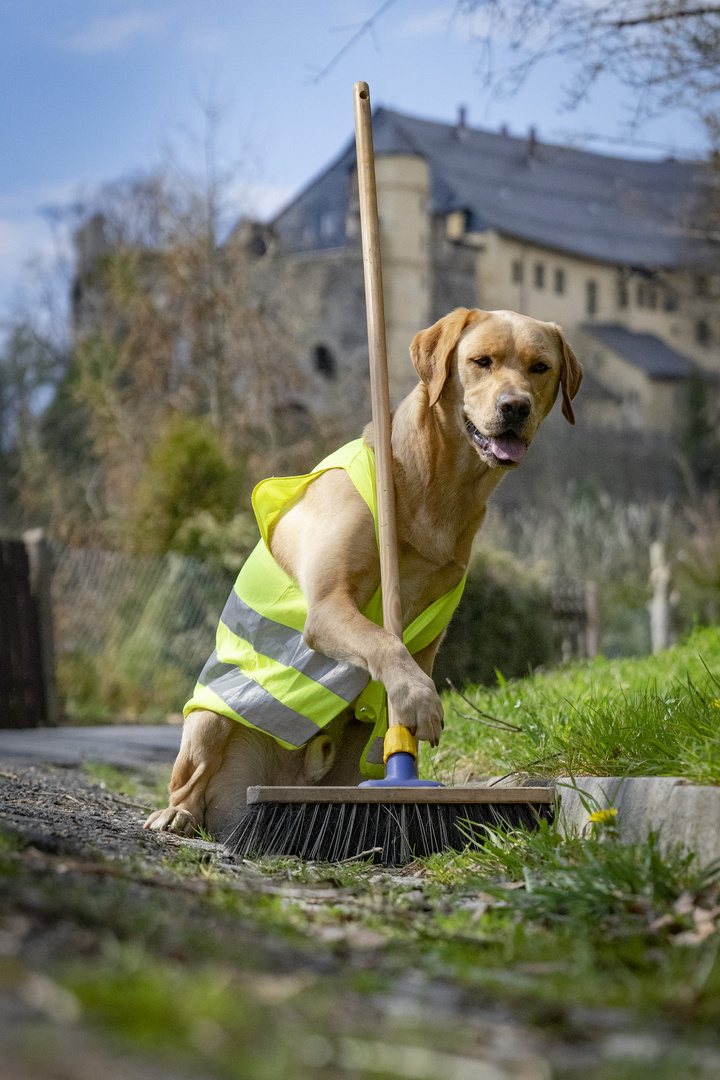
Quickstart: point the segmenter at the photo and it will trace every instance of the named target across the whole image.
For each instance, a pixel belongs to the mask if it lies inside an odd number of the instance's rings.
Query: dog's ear
[[[463,330],[477,320],[482,313],[477,309],[457,308],[430,327],[417,333],[410,346],[411,357],[415,368],[421,380],[428,390],[429,405],[433,406],[439,398],[449,374],[450,358]]]
[[[562,413],[571,425],[575,425],[575,418],[571,402],[578,393],[583,377],[583,370],[573,351],[567,342],[560,327],[555,324],[555,330],[557,334],[561,359],[560,383],[562,394]]]

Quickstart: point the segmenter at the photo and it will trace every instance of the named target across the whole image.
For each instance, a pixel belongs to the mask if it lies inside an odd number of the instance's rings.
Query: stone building
[[[675,160],[637,161],[540,143],[532,130],[527,140],[467,127],[462,109],[457,124],[435,123],[380,108],[373,115],[391,390],[396,401],[416,382],[407,350],[414,333],[458,305],[511,309],[561,324],[585,368],[587,378],[578,405],[580,424],[616,447],[627,434],[638,453],[638,434],[647,434],[645,447],[656,468],[656,444],[681,427],[691,372],[701,372],[712,393],[720,375],[720,323],[716,299],[720,291],[720,263],[710,238],[706,184],[701,166]],[[367,352],[354,140],[265,229],[296,264],[308,297],[301,342],[309,372],[308,406],[320,410],[347,393],[357,401],[358,384],[364,380]]]
[[[407,350],[414,333],[457,306],[509,309],[561,324],[587,375],[576,403],[577,428],[571,429],[553,411],[525,464],[502,489],[502,498],[522,497],[533,489],[589,476],[621,495],[662,494],[677,485],[677,438],[687,421],[690,382],[700,374],[717,415],[720,383],[720,259],[712,203],[715,179],[705,166],[676,160],[638,161],[541,143],[532,129],[527,139],[469,128],[462,109],[455,125],[419,119],[380,107],[373,116],[391,392],[396,402],[417,382]],[[365,305],[354,136],[338,156],[267,224],[241,219],[221,252],[227,265],[240,257],[272,278],[281,265],[283,286],[295,297],[291,348],[303,373],[279,404],[289,438],[296,439],[324,420],[357,434],[370,414]],[[77,233],[78,270],[72,297],[75,332],[81,338],[103,319],[103,287],[94,269],[107,246],[101,217],[95,216]]]

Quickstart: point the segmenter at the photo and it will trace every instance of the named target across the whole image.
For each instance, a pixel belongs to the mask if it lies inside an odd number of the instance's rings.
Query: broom
[[[417,779],[418,741],[397,719],[388,702],[388,730],[384,740],[385,779],[367,781],[356,787],[249,787],[248,812],[227,844],[235,855],[291,856],[333,862],[364,856],[387,865],[397,865],[441,851],[481,845],[488,826],[536,828],[541,818],[552,819],[555,794],[548,788],[444,787],[436,782]],[[379,541],[384,628],[402,639],[402,619],[399,580],[391,442],[391,419],[387,364],[381,262],[369,87],[362,81],[353,86],[363,259],[365,278],[378,503]]]

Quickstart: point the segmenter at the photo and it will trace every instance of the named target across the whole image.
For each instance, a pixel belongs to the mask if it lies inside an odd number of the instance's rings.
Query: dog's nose
[[[498,396],[497,403],[498,409],[506,421],[525,421],[528,417],[530,413],[532,405],[532,401],[527,395],[513,394],[506,393]]]

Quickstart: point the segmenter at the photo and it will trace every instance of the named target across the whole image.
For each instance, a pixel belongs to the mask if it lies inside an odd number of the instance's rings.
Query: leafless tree
[[[715,140],[720,133],[718,129],[720,101],[720,5],[668,0],[458,0],[457,11],[467,16],[481,16],[482,28],[476,33],[485,51],[484,70],[487,81],[510,92],[518,87],[536,65],[547,58],[556,58],[561,80],[565,75],[567,103],[570,107],[584,99],[602,74],[613,74],[632,92],[636,122],[668,109],[687,108],[700,117]],[[493,45],[499,38],[509,42],[518,59],[501,77],[493,63]]]

